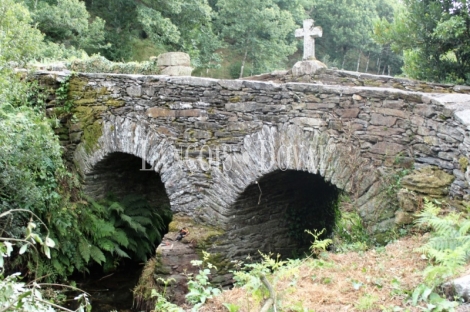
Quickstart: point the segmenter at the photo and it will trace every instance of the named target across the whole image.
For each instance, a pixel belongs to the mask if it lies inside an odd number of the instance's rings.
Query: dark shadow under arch
[[[305,229],[314,230],[326,229],[327,235],[331,233],[335,225],[338,197],[341,191],[332,184],[327,182],[319,175],[306,172],[290,170],[284,171],[278,170],[264,176],[256,182],[247,187],[243,193],[239,196],[232,208],[233,213],[231,225],[234,230],[231,236],[234,240],[234,244],[240,244],[236,256],[243,256],[249,254],[256,255],[257,251],[278,253],[283,257],[296,257],[307,251],[313,238],[305,233]]]
[[[108,155],[95,165],[92,171],[85,178],[85,193],[93,198],[98,200],[103,199],[113,202],[117,201],[126,207],[125,214],[130,216],[141,217],[146,215],[148,209],[152,209],[154,213],[158,214],[161,218],[152,217],[151,224],[145,223],[147,234],[158,229],[159,235],[155,235],[155,241],[153,243],[156,247],[160,242],[159,236],[163,237],[168,231],[168,225],[171,220],[171,215],[170,202],[159,174],[153,170],[149,164],[143,163],[141,158],[128,154],[119,152],[115,152]],[[153,256],[154,248],[152,248],[147,255],[147,257]],[[139,257],[141,261],[143,257]]]
[[[85,177],[85,192],[94,198],[102,198],[108,194],[113,194],[119,198],[129,194],[139,194],[147,198],[150,203],[159,205],[163,204],[169,207],[170,203],[159,174],[152,170],[150,165],[142,161],[142,159],[133,155],[119,152],[115,152],[110,154],[98,163],[96,164],[91,173]]]

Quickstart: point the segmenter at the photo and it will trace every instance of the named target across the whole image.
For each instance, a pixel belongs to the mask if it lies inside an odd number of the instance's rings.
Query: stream
[[[132,289],[137,285],[143,266],[133,263],[129,263],[120,266],[115,272],[105,274],[105,273],[91,271],[86,277],[80,276],[74,277],[77,283],[77,287],[89,293],[93,312],[108,312],[112,311],[123,312],[134,312],[138,310],[132,309],[133,301]],[[76,293],[69,296],[73,299]],[[71,308],[76,308],[72,306]]]

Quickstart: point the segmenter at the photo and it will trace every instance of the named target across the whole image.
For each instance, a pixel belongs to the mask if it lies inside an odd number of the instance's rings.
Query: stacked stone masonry
[[[173,211],[180,212],[221,228],[226,232],[225,245],[221,244],[229,257],[238,254],[247,234],[242,227],[257,225],[262,229],[263,221],[249,223],[256,218],[256,212],[243,222],[234,221],[239,217],[237,203],[244,191],[268,174],[284,170],[304,171],[321,176],[325,181],[350,194],[362,218],[371,231],[378,232],[393,227],[395,215],[389,199],[385,195],[387,176],[394,170],[411,167],[436,166],[456,177],[448,191],[451,197],[468,199],[469,195],[468,160],[465,168],[460,160],[469,158],[470,144],[470,94],[424,93],[384,87],[363,87],[292,82],[278,83],[248,80],[218,80],[205,78],[104,74],[76,74],[70,81],[70,96],[75,104],[73,113],[77,116],[69,123],[70,137],[66,147],[82,174],[89,189],[97,189],[102,180],[97,175],[96,166],[113,153],[127,153],[143,159],[160,175]],[[279,217],[269,224],[271,228],[283,229],[283,219]],[[37,75],[63,79],[64,73],[42,72]],[[269,234],[263,235],[261,230],[256,236],[257,240],[273,242]],[[286,242],[279,240],[265,248],[285,247]],[[256,252],[256,246],[244,245],[248,252]],[[239,242],[238,247],[230,247],[232,242]]]

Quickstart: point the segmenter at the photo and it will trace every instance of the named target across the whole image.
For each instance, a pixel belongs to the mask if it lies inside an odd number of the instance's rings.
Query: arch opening
[[[117,229],[121,229],[125,232],[129,241],[129,247],[123,247],[124,251],[128,253],[132,260],[140,262],[154,255],[155,248],[160,242],[162,237],[168,232],[168,226],[172,218],[170,202],[160,175],[152,169],[150,165],[140,158],[130,154],[116,152],[108,155],[94,166],[93,170],[84,179],[84,192],[108,209],[108,217]],[[117,202],[122,208],[115,209],[111,206]],[[135,242],[135,246],[130,246]]]
[[[234,214],[232,223],[234,243],[239,246],[234,257],[240,257],[249,254],[257,256],[258,250],[264,253],[271,252],[279,254],[284,258],[300,257],[309,250],[313,237],[304,231],[307,229],[311,231],[326,229],[325,235],[331,235],[336,221],[338,198],[341,192],[337,187],[326,181],[319,175],[301,171],[289,170],[284,171],[278,170],[264,176],[260,179],[246,188],[244,192],[239,196],[233,207]]]

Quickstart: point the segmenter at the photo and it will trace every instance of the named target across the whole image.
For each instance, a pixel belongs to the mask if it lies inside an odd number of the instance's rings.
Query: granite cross
[[[295,37],[304,39],[304,47],[303,60],[315,60],[315,42],[313,38],[322,37],[322,28],[317,26],[318,27],[314,27],[314,19],[308,19],[303,21],[303,28],[299,29],[296,29],[295,33]]]

